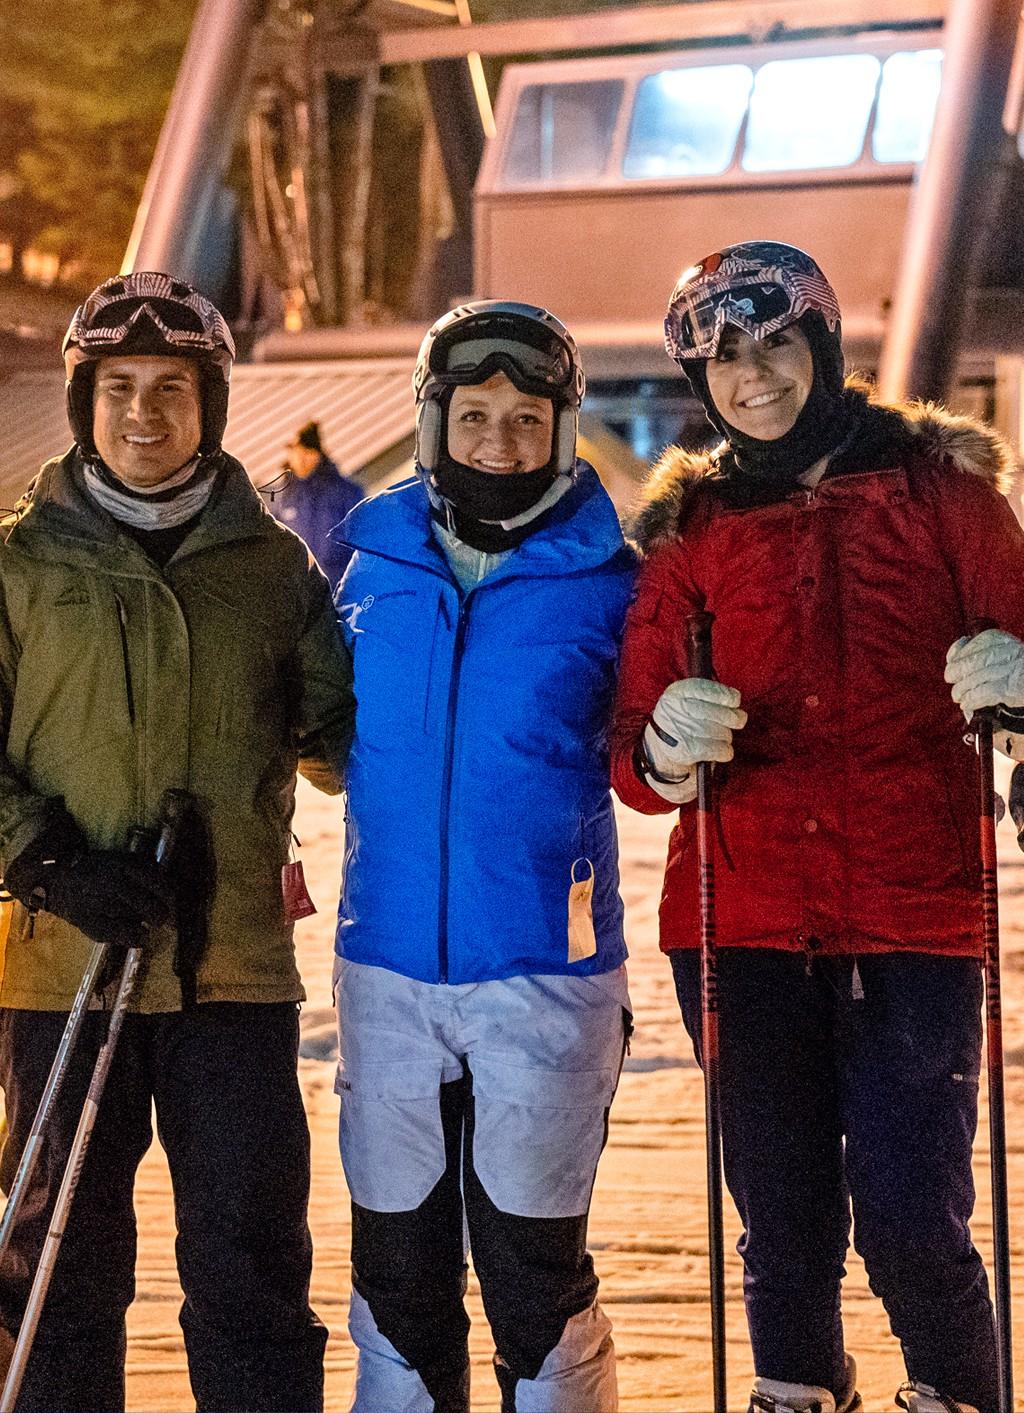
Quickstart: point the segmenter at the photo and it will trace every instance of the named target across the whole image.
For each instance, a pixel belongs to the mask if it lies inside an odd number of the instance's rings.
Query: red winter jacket
[[[965,722],[943,678],[947,648],[977,620],[986,619],[1024,639],[1024,536],[1003,494],[1013,462],[996,436],[967,419],[918,405],[865,414],[876,430],[873,469],[856,469],[856,449],[813,490],[798,490],[778,503],[739,509],[724,493],[714,459],[671,448],[654,470],[634,531],[645,558],[626,628],[613,738],[612,782],[623,802],[646,814],[674,809],[635,774],[634,751],[649,715],[667,683],[690,674],[685,645],[686,616],[702,607],[713,612],[713,663],[719,680],[740,690],[749,722],[734,736],[735,760],[714,772],[718,807],[716,895],[718,944],[830,953],[913,951],[981,955],[980,873],[976,757],[964,742]],[[667,950],[699,943],[695,805],[687,804],[672,832],[660,913],[662,947]],[[878,452],[877,423],[894,433]]]

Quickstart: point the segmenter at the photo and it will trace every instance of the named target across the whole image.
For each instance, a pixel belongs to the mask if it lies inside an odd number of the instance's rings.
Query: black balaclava
[[[440,399],[442,416],[441,447],[432,476],[437,492],[452,509],[454,524],[450,525],[445,505],[430,505],[434,520],[453,530],[458,538],[472,547],[487,553],[497,553],[515,547],[538,528],[536,517],[531,516],[524,523],[508,528],[499,522],[517,519],[538,505],[554,483],[558,474],[555,444],[558,432],[557,407],[554,420],[552,452],[547,463],[534,471],[503,475],[482,471],[454,460],[448,450],[448,415],[454,389],[446,389]]]
[[[705,359],[687,360],[681,365],[695,394],[700,398],[709,421],[727,440],[736,469],[745,476],[756,477],[781,489],[795,485],[802,473],[845,441],[853,427],[854,413],[849,399],[844,395],[844,363],[839,326],[831,333],[822,315],[811,310],[795,321],[807,338],[812,356],[814,373],[812,386],[795,422],[788,432],[776,440],[761,440],[746,435],[727,422],[718,409],[709,391]]]

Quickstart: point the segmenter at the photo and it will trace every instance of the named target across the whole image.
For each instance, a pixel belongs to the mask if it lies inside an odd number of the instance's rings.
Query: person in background
[[[355,553],[336,598],[354,664],[358,722],[348,778],[345,862],[337,941],[342,1156],[353,1202],[351,1332],[358,1349],[356,1413],[469,1413],[465,1229],[494,1339],[502,1413],[611,1413],[617,1406],[613,1344],[587,1242],[588,1211],[629,1026],[616,840],[606,745],[622,624],[635,570],[611,502],[592,467],[576,459],[577,415],[585,384],[574,341],[556,318],[536,306],[483,300],[448,313],[426,334],[415,370],[418,476],[356,507],[343,530]]]
[[[73,449],[46,464],[0,534],[0,864],[9,898],[0,909],[0,1073],[7,1123],[0,1160],[0,1187],[8,1192],[93,944],[145,948],[144,972],[122,1031],[18,1401],[19,1413],[110,1413],[125,1406],[126,1311],[135,1294],[135,1174],[157,1127],[173,1183],[185,1347],[196,1406],[208,1413],[315,1413],[322,1407],[325,1328],[310,1309],[309,1136],[297,1074],[299,978],[284,891],[297,767],[325,792],[338,794],[354,716],[350,662],[337,626],[329,586],[304,545],[269,516],[243,467],[222,449],[234,342],[220,312],[191,286],[164,273],[142,272],[106,281],[76,311],[63,345]],[[0,1270],[0,1327],[17,1333],[103,1032],[112,994],[108,985],[93,1002]],[[167,789],[189,792],[196,816],[169,881],[127,846],[133,828],[150,826]]]
[[[1013,457],[989,429],[930,405],[883,406],[868,387],[845,381],[838,299],[812,258],[780,241],[749,241],[714,253],[685,272],[669,302],[665,341],[723,441],[710,454],[668,449],[652,477],[635,529],[645,557],[627,625],[613,738],[613,783],[624,803],[647,814],[676,811],[659,916],[686,1028],[701,1049],[696,765],[715,761],[717,962],[724,1173],[743,1223],[744,1294],[756,1376],[750,1402],[755,1413],[853,1413],[861,1407],[842,1327],[840,1293],[852,1216],[854,1241],[902,1348],[908,1376],[896,1399],[910,1413],[997,1413],[993,1315],[983,1262],[970,1236],[981,1046],[982,924],[976,756],[964,744],[965,721],[981,708],[1024,705],[1024,536],[1006,499]],[[699,677],[687,657],[687,620],[697,610],[711,612],[715,681]]]
[[[282,490],[274,491],[270,499],[270,509],[277,519],[300,536],[310,548],[333,588],[337,585],[349,561],[351,551],[331,533],[363,497],[362,488],[341,472],[324,450],[318,422],[310,421],[301,428],[287,450],[286,467],[291,474]]]

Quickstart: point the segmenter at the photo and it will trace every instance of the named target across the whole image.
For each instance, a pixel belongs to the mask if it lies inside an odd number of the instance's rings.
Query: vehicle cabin
[[[943,58],[939,29],[846,38],[510,65],[504,70],[496,111],[497,136],[488,143],[475,194],[475,288],[479,297],[511,291],[556,309],[568,322],[660,321],[668,293],[684,266],[727,243],[761,235],[787,241],[812,252],[838,290],[848,343],[877,349],[896,278],[915,167],[926,155],[939,92]]]

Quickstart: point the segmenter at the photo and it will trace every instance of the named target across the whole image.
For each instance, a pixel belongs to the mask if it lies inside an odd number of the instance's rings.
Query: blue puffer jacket
[[[362,503],[346,518],[343,534],[356,551],[336,599],[355,667],[356,734],[347,770],[346,852],[336,951],[352,961],[379,966],[428,982],[464,983],[527,974],[593,974],[617,967],[625,957],[606,735],[624,616],[634,577],[633,556],[624,544],[613,507],[592,468],[580,462],[577,481],[538,530],[471,591],[463,596],[432,533],[425,490],[417,479]],[[577,880],[588,877],[587,858],[593,864],[596,954],[571,964],[568,959],[568,897],[574,860]]]

